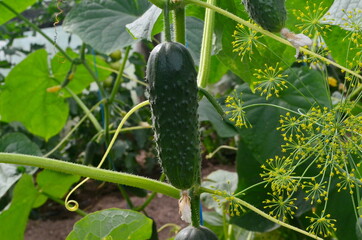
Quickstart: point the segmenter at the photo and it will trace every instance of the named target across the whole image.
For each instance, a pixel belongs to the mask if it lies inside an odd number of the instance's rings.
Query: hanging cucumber
[[[155,47],[150,55],[147,66],[146,77],[149,84],[149,97],[151,109],[154,134],[160,163],[170,183],[177,188],[184,190],[189,188],[199,181],[199,176],[201,160],[199,148],[200,144],[198,128],[199,128],[197,111],[198,105],[198,90],[196,78],[197,74],[195,69],[193,60],[189,52],[182,44],[174,42],[164,42]]]
[[[175,240],[218,240],[218,237],[209,229],[203,226],[196,227],[190,226],[187,227],[183,229],[176,235]]]
[[[285,0],[242,0],[245,7],[251,18],[263,28],[271,32],[280,32],[285,25],[287,14],[285,6]]]

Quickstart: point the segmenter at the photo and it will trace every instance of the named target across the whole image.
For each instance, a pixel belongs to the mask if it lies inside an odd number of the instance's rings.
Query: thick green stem
[[[101,126],[95,117],[83,102],[74,92],[70,90],[71,89],[67,87],[63,88],[68,92],[82,109],[93,124],[98,132],[103,130]]]
[[[37,26],[31,22],[26,18],[16,11],[10,6],[3,1],[0,1],[1,6],[2,5],[17,16],[17,17],[21,19],[34,30],[40,34],[48,41],[57,49],[63,54],[65,58],[71,62],[74,60],[55,42],[48,36]]]
[[[349,95],[347,98],[348,101],[350,101],[361,92],[362,92],[362,84],[359,86],[350,94]]]
[[[163,11],[164,13],[164,24],[165,40],[169,42],[171,42],[172,41],[171,36],[170,17],[169,19],[169,0],[166,0],[165,6]]]
[[[225,115],[224,111],[220,105],[217,101],[208,91],[204,89],[199,87],[198,89],[200,93],[204,95],[213,106],[214,108],[224,120],[225,117]]]
[[[204,95],[213,106],[216,111],[217,111],[220,116],[225,122],[226,123],[231,126],[234,127],[234,125],[226,116],[224,111],[220,105],[214,97],[206,90],[202,88],[199,88],[199,92]]]
[[[186,39],[185,28],[186,30],[185,23],[185,8],[181,7],[180,8],[176,8],[174,11],[174,18],[175,36],[175,41],[180,43],[184,45],[186,44]]]
[[[205,18],[204,23],[205,23],[203,31],[203,36],[201,48],[200,61],[198,75],[197,79],[198,83],[198,86],[202,87],[206,86],[209,78],[211,62],[211,56],[213,36],[215,17],[215,11],[212,11],[214,10],[208,8],[205,12]],[[207,0],[208,5],[209,4],[214,5],[216,4],[216,0]]]
[[[197,228],[198,227],[200,226],[200,199],[199,186],[197,185],[190,189],[189,196],[190,196],[191,212],[191,218],[192,226]]]
[[[142,211],[149,205],[156,195],[157,194],[156,192],[152,192],[144,202],[141,206],[134,208],[134,210],[138,211]],[[161,182],[163,182],[165,180],[166,176],[163,172],[159,180]]]
[[[102,169],[87,166],[53,159],[35,156],[19,154],[9,153],[0,153],[0,162],[5,163],[24,165],[37,167],[65,173],[87,177],[98,180],[142,188],[148,190],[161,193],[179,200],[180,193],[181,191],[168,184],[159,181],[136,175],[118,172]]]
[[[115,97],[121,83],[122,78],[126,63],[128,59],[129,53],[131,49],[131,46],[128,46],[126,49],[123,60],[122,61],[120,68],[118,72],[116,80],[112,90],[111,94],[109,98],[109,103],[111,104],[113,101]]]
[[[252,24],[249,22],[225,10],[208,3],[198,0],[183,0],[184,4],[193,4],[210,9],[211,9],[243,25],[247,26],[247,27],[263,34],[278,41],[279,42],[289,46],[294,47],[290,42],[276,35],[257,26]],[[299,50],[304,53],[317,58],[328,64],[335,66],[340,69],[353,75],[362,80],[362,76],[355,72],[331,60],[324,57],[305,48],[301,47],[300,46]]]

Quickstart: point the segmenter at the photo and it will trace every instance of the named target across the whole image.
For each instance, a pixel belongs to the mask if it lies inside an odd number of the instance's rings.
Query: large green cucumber
[[[263,28],[271,32],[280,32],[285,25],[286,17],[287,19],[287,14],[285,6],[285,0],[243,0],[245,7],[249,14],[251,18]]]
[[[154,133],[156,143],[160,162],[164,172],[172,185],[180,189],[189,189],[198,181],[201,161],[200,152],[199,128],[197,111],[198,105],[198,90],[196,78],[197,74],[194,66],[194,62],[188,50],[181,44],[173,42],[165,42],[156,46],[151,53],[147,65],[146,77],[149,84],[149,99],[151,108]]]

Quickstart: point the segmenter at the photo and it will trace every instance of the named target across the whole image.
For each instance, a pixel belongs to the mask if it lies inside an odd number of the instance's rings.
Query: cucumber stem
[[[190,189],[189,192],[191,208],[191,218],[192,226],[196,228],[198,228],[200,225],[200,198],[199,187],[200,186],[196,185]]]
[[[171,31],[169,15],[169,0],[166,0],[166,1],[163,13],[164,13],[164,25],[165,39],[167,42],[171,42],[172,41],[171,36]]]
[[[122,77],[129,54],[131,47],[132,46],[128,46],[126,49],[123,60],[122,61],[120,68],[118,72],[117,77],[114,84],[111,94],[109,98],[109,103],[111,104],[113,101],[117,92],[118,92],[118,89],[121,83]]]
[[[92,113],[87,107],[84,103],[69,87],[65,87],[64,89],[69,93],[81,108],[85,113],[86,115],[93,124],[97,131],[99,132],[103,130],[101,126],[95,117]]]
[[[148,190],[160,193],[171,197],[179,200],[180,192],[181,191],[168,184],[159,181],[144,177],[131,174],[102,169],[97,168],[69,162],[36,156],[20,154],[10,153],[0,153],[0,162],[3,163],[15,164],[38,167],[55,171],[87,177],[98,180],[142,188]]]
[[[184,45],[186,44],[185,24],[185,8],[183,7],[179,7],[181,8],[176,8],[174,11],[174,15],[175,37],[175,41],[180,43]]]
[[[215,17],[215,11],[209,8],[208,7],[205,11],[205,16],[204,23],[205,23],[203,31],[203,37],[202,41],[200,58],[199,69],[197,78],[198,86],[202,87],[206,86],[209,78],[210,72],[211,60],[212,44],[214,27]],[[208,5],[209,4],[214,5],[216,4],[216,0],[207,0]]]

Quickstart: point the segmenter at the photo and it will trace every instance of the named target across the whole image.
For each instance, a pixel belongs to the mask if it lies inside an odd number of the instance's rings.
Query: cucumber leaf
[[[20,13],[22,12],[32,5],[38,1],[36,0],[19,0],[15,1],[11,0],[1,0],[15,10],[16,12]],[[15,15],[6,8],[0,4],[0,13],[1,11],[0,18],[0,25],[5,23],[15,17]]]
[[[0,234],[2,239],[24,239],[24,234],[29,215],[34,201],[37,196],[38,192],[34,186],[31,175],[24,174],[14,188],[12,201],[10,207],[6,210],[0,213],[0,223],[1,227],[0,230]]]
[[[142,214],[138,212],[130,210],[122,210],[113,208],[92,213],[81,219],[74,225],[73,229],[67,237],[66,240],[72,240],[85,239],[89,240],[102,239],[131,239],[144,240],[149,239],[152,233],[152,223],[153,221]]]
[[[57,83],[50,77],[47,59],[47,52],[42,49],[34,52],[21,62],[15,66],[6,78],[4,86],[0,90],[0,116],[2,121],[9,122],[17,121],[22,123],[26,127],[28,131],[47,140],[51,137],[59,133],[65,124],[68,116],[69,107],[67,102],[56,94],[47,92],[47,88],[52,87]]]
[[[147,10],[152,5],[146,0],[140,0],[136,1],[132,0],[95,0],[93,1],[83,1],[71,9],[64,21],[63,26],[66,31],[76,34],[86,43],[92,46],[96,50],[102,53],[109,54],[117,50],[136,42],[126,29],[126,25],[133,22]]]

